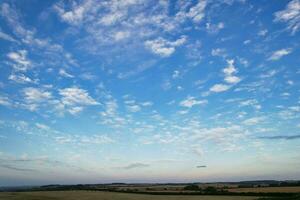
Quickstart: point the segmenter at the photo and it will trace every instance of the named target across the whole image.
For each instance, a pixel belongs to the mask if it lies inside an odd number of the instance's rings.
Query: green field
[[[46,192],[6,192],[0,193],[0,200],[253,200],[257,199],[256,197],[236,196],[193,196],[173,195],[175,196],[169,195],[154,195],[132,194],[121,193],[109,192],[87,191],[48,191]]]

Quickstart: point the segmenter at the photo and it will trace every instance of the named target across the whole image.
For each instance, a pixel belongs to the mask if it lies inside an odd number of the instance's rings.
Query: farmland
[[[171,195],[157,195],[137,194],[119,193],[111,192],[89,191],[47,191],[43,192],[6,192],[0,193],[0,200],[95,200],[99,199],[104,200],[183,200],[181,199],[188,200],[254,200],[258,197],[236,196],[210,196],[206,195],[198,196],[193,196]]]
[[[268,187],[250,188],[240,188],[228,189],[229,192],[238,192],[236,193],[245,192],[252,192],[267,193],[272,192],[289,193],[300,193],[300,188],[299,186],[296,186],[292,187]]]
[[[216,199],[221,200],[257,200],[265,200],[269,199],[284,200],[299,200],[300,188],[299,181],[247,181],[245,182],[234,182],[212,183],[167,183],[163,184],[147,183],[121,183],[99,184],[56,185],[50,185],[26,187],[6,187],[0,188],[0,200],[62,200],[66,199],[75,200],[89,200],[96,199],[107,200],[112,200],[116,199],[121,200],[157,200],[165,199],[168,200],[177,200],[181,199],[188,200],[212,200]]]

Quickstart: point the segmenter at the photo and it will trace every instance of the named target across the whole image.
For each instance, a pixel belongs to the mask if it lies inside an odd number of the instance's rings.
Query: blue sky
[[[231,181],[257,179],[300,179],[300,97],[300,49],[300,0],[249,1],[245,0],[154,1],[146,0],[98,1],[94,0],[80,1],[19,1],[1,1],[0,8],[0,89],[0,185],[11,185],[65,183],[140,182]],[[205,169],[196,167],[205,164]]]

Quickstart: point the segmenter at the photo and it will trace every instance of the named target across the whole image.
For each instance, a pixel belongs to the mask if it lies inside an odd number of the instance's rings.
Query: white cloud
[[[274,76],[280,71],[276,70],[268,70],[270,71],[265,72],[259,76],[262,78],[269,78]]]
[[[253,108],[258,110],[261,109],[261,105],[259,103],[256,99],[248,99],[250,100],[245,100],[240,102],[240,104],[239,102],[240,106],[252,106]]]
[[[24,97],[27,102],[43,102],[48,100],[52,98],[52,96],[51,92],[45,91],[42,89],[38,88],[28,87],[23,89],[23,93]]]
[[[197,4],[194,7],[190,8],[189,12],[186,15],[194,21],[195,23],[199,23],[204,17],[205,15],[205,11],[204,13],[207,3],[207,1],[205,0],[199,0]]]
[[[235,76],[226,76],[224,80],[228,83],[233,84],[235,84],[241,81],[241,79],[239,77]]]
[[[222,29],[225,27],[223,22],[221,22],[217,24],[206,23],[206,28],[207,32],[213,34],[217,33]]]
[[[75,87],[71,87],[69,88],[61,89],[60,88],[59,93],[62,97],[62,99],[61,100],[64,105],[71,105],[69,106],[78,105],[98,105],[99,103],[91,97],[89,95],[87,91],[83,89]]]
[[[41,103],[49,103],[49,99],[50,100],[53,98],[51,92],[46,91],[43,89],[39,88],[27,87],[29,88],[24,88],[22,91],[25,100],[25,104],[23,106],[27,109],[31,111],[35,111],[37,110],[39,106],[44,105]]]
[[[236,144],[236,143],[241,141],[241,139],[245,137],[245,132],[242,128],[242,127],[235,125],[233,125],[226,127],[202,128],[201,128],[197,125],[192,125],[188,128],[192,130],[192,131],[189,135],[189,140],[194,141],[200,140],[201,141],[205,141],[209,140],[214,142],[219,146],[220,146],[222,151],[235,151],[240,149]]]
[[[63,69],[60,69],[59,71],[59,75],[60,75],[67,78],[74,78],[74,76],[70,74]]]
[[[245,45],[252,43],[251,42],[251,40],[246,40],[242,43]]]
[[[91,8],[92,4],[91,5],[92,1],[88,0],[86,1],[83,2],[83,3],[79,5],[75,2],[74,2],[72,7],[71,10],[67,11],[60,5],[57,5],[54,7],[59,14],[62,20],[68,23],[75,25],[77,25],[81,23],[87,11]]]
[[[207,100],[198,100],[194,97],[188,96],[190,97],[188,97],[184,100],[179,103],[179,105],[185,107],[190,108],[196,105],[200,105],[207,104]]]
[[[8,78],[8,79],[16,82],[19,83],[23,84],[28,83],[35,83],[39,80],[33,80],[23,74],[11,74]]]
[[[74,106],[76,107],[72,107],[68,109],[68,112],[73,115],[75,115],[79,113],[83,110],[83,107],[79,106]]]
[[[288,80],[286,83],[291,86],[295,84],[294,83],[292,80]]]
[[[275,16],[275,17],[274,21],[285,22],[287,23],[287,29],[291,31],[292,34],[296,33],[300,28],[300,1],[298,0],[293,0],[289,2],[284,10],[279,11],[274,14]]]
[[[215,48],[217,49],[212,49],[211,54],[213,56],[227,57],[226,56],[226,50],[222,48]]]
[[[141,105],[145,107],[150,106],[154,105],[153,104],[153,102],[148,101],[146,102],[142,102]]]
[[[141,107],[138,105],[128,105],[127,108],[130,112],[137,112],[141,110]]]
[[[0,105],[5,106],[11,106],[12,105],[10,99],[8,97],[4,96],[0,96]]]
[[[44,124],[39,123],[35,123],[36,127],[39,129],[47,131],[50,130],[50,127]]]
[[[216,84],[214,85],[210,88],[211,93],[212,92],[216,92],[217,93],[226,91],[231,88],[230,87],[229,85],[221,84]]]
[[[80,78],[81,78],[85,80],[93,80],[97,79],[97,76],[91,73],[87,72],[82,74],[81,73]]]
[[[30,67],[31,63],[27,58],[27,51],[25,50],[21,50],[17,52],[11,52],[7,54],[7,57],[12,60],[16,64],[13,64],[13,68],[18,71],[25,71]]]
[[[130,32],[128,31],[119,31],[115,33],[114,38],[116,41],[120,41],[129,37],[130,37]]]
[[[273,61],[278,60],[284,56],[285,56],[291,53],[292,51],[292,49],[290,48],[284,48],[286,49],[281,49],[273,52],[272,54],[268,59],[268,60],[272,60]]]
[[[243,124],[251,126],[251,125],[255,125],[260,123],[264,121],[266,119],[263,117],[252,117],[254,118],[250,118],[243,121]]]
[[[180,72],[178,70],[174,70],[173,75],[172,73],[172,78],[175,79],[179,77],[180,76]]]
[[[183,115],[187,114],[189,111],[190,110],[181,110],[177,112],[178,114]]]
[[[259,36],[265,36],[268,32],[268,30],[266,29],[262,29],[264,30],[260,30],[258,33]]]
[[[162,57],[168,57],[174,53],[176,48],[177,47],[182,45],[186,42],[186,38],[185,36],[181,36],[181,38],[180,38],[175,41],[169,41],[160,37],[154,40],[147,40],[145,43],[146,48],[150,49],[153,53],[161,56]]]
[[[232,75],[232,74],[237,72],[237,71],[234,66],[234,60],[232,59],[230,60],[226,60],[228,65],[227,67],[223,69],[223,73],[224,72],[226,76],[228,76]]]
[[[152,67],[156,64],[156,60],[148,60],[143,62],[135,68],[126,72],[122,73],[120,73],[118,74],[118,78],[123,79],[130,78],[128,77],[134,76]]]
[[[108,101],[104,103],[104,111],[100,112],[101,121],[100,122],[101,124],[108,125],[112,126],[114,128],[118,128],[123,126],[127,123],[127,119],[122,117],[118,114],[118,106],[119,108],[117,101],[114,99],[109,99]]]
[[[87,136],[82,136],[78,138],[78,142],[81,144],[108,144],[113,143],[116,141],[114,140],[108,136],[106,135],[93,135],[89,137]]]
[[[241,81],[242,80],[238,77],[233,75],[233,74],[237,73],[237,70],[234,65],[234,61],[233,59],[231,60],[227,60],[228,67],[227,65],[227,67],[223,69],[223,71],[225,75],[224,81],[230,84],[235,84]]]
[[[0,39],[6,40],[12,42],[19,42],[16,40],[11,36],[1,31],[1,28],[0,30]]]
[[[163,90],[168,90],[172,88],[172,85],[170,81],[168,80],[164,80],[161,86]]]
[[[63,144],[68,143],[72,143],[78,145],[100,145],[114,143],[115,141],[111,138],[106,135],[95,135],[97,134],[89,136],[83,135],[69,135],[57,136],[54,138],[58,143]]]

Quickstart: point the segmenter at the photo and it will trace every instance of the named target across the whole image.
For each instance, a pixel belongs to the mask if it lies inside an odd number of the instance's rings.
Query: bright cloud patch
[[[14,62],[13,67],[15,70],[20,71],[25,71],[30,67],[31,63],[27,58],[27,51],[25,50],[21,50],[17,52],[11,52],[7,54],[7,56],[10,60]]]
[[[208,103],[207,102],[207,100],[198,100],[194,97],[187,97],[186,99],[180,102],[180,106],[181,106],[185,107],[190,108],[196,105],[200,105]]]
[[[298,0],[293,0],[289,2],[284,10],[279,11],[275,13],[275,21],[284,22],[288,23],[287,24],[287,28],[294,34],[300,29],[300,1]]]
[[[71,87],[71,88],[60,89],[59,92],[62,97],[62,103],[66,105],[77,105],[75,104],[84,105],[96,105],[100,104],[91,97],[89,95],[87,91],[83,89],[75,87]]]
[[[273,52],[269,58],[267,59],[270,60],[275,61],[281,59],[282,57],[287,55],[291,53],[292,51],[292,49],[288,48],[284,48],[286,49],[281,49]]]
[[[212,92],[217,92],[215,93],[222,92],[226,91],[231,88],[230,87],[229,85],[221,84],[216,84],[214,85],[210,88],[211,93]]]
[[[177,41],[168,41],[162,38],[160,38],[153,40],[149,40],[145,42],[146,49],[147,48],[148,48],[155,54],[157,54],[161,56],[162,57],[167,57],[174,53],[177,46],[179,46],[183,45],[186,41],[186,37],[184,36],[180,37],[182,38],[175,40]]]

